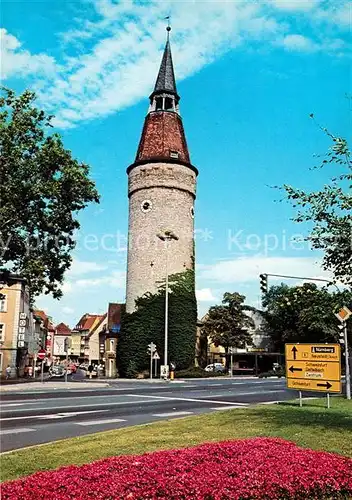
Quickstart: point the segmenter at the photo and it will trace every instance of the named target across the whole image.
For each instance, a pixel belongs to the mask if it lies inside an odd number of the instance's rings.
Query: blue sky
[[[64,297],[59,302],[46,297],[38,298],[37,305],[46,309],[56,322],[63,321],[73,326],[84,312],[106,312],[107,301],[123,301],[125,296],[126,245],[128,204],[126,167],[133,161],[165,41],[165,15],[172,14],[171,42],[183,120],[192,161],[199,169],[196,223],[197,294],[200,316],[227,291],[241,291],[252,305],[258,305],[259,292],[258,275],[262,272],[322,277],[329,275],[320,268],[321,256],[304,245],[291,245],[289,240],[297,234],[306,234],[307,228],[291,223],[293,212],[290,205],[278,201],[282,195],[270,186],[286,183],[314,190],[328,181],[329,171],[309,171],[316,162],[312,155],[327,151],[330,142],[308,117],[311,112],[335,134],[348,135],[349,106],[345,96],[349,89],[348,33],[351,14],[346,0],[242,0],[222,2],[178,1],[140,2],[104,0],[59,1],[49,0],[20,2],[5,0],[2,10],[1,47],[2,51],[1,76],[6,85],[19,91],[30,88],[37,92],[39,104],[56,115],[55,124],[74,156],[91,165],[93,177],[101,194],[101,205],[89,207],[80,218],[82,225],[72,267],[64,286]]]

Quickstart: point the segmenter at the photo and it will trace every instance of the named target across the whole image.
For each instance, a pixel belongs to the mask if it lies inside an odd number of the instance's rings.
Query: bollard
[[[170,371],[170,380],[174,380],[174,371]]]

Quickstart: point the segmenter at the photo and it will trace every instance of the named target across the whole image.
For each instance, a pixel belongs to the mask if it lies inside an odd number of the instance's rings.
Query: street
[[[101,431],[109,430],[168,419],[193,415],[232,408],[241,408],[257,403],[266,403],[291,399],[297,396],[297,392],[286,390],[284,379],[233,378],[235,379],[220,379],[177,381],[167,383],[159,381],[154,383],[144,382],[109,381],[109,387],[92,389],[84,383],[76,383],[77,387],[66,389],[63,383],[51,387],[51,382],[46,382],[41,389],[31,390],[30,385],[24,391],[1,393],[1,414],[0,427],[1,451],[3,452],[28,446]],[[315,396],[313,392],[305,396]]]

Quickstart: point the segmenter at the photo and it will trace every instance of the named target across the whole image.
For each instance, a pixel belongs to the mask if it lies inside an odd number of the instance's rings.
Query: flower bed
[[[121,456],[106,459],[82,466],[69,466],[54,471],[40,472],[28,477],[3,484],[1,494],[3,500],[48,499],[57,500],[80,499],[113,499],[140,500],[144,499],[191,500],[300,499],[352,499],[352,459],[329,453],[300,448],[293,443],[281,439],[261,438],[250,439],[206,444],[192,448],[178,450],[162,451],[136,456]]]

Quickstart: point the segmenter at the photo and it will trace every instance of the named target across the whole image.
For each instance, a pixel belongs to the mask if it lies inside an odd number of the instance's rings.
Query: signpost
[[[229,347],[230,359],[230,375],[232,378],[233,374],[233,355],[235,351],[235,348],[233,347]]]
[[[66,355],[66,364],[65,379],[65,383],[67,383],[68,379],[68,353],[69,349],[71,346],[71,338],[68,337],[64,339],[64,347]]]
[[[152,341],[149,345],[148,343],[148,348],[147,352],[150,356],[150,378],[152,381],[153,375],[153,356],[156,351],[156,343],[155,345]]]
[[[351,380],[349,360],[349,351],[347,331],[347,321],[352,314],[352,312],[345,306],[337,312],[335,315],[341,323],[342,328],[343,332],[343,341],[345,348],[345,353],[346,387],[346,398],[351,401]]]
[[[41,362],[42,360],[41,373],[41,382],[44,383],[44,361],[46,356],[46,352],[44,349],[40,349],[37,355],[37,357]]]
[[[328,408],[330,407],[330,393],[340,393],[342,388],[341,381],[341,369],[340,344],[300,344],[285,344],[286,364],[286,372],[287,388],[299,390],[300,406],[302,406],[302,391],[327,392]]]
[[[153,357],[153,358],[155,362],[155,377],[157,377],[157,368],[158,360],[160,360],[160,357],[157,351],[155,351]]]

